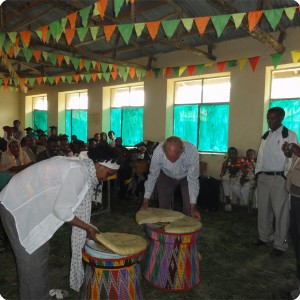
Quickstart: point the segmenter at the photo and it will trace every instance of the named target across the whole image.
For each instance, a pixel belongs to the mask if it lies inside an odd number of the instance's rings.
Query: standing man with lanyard
[[[176,187],[180,185],[183,202],[183,213],[196,219],[200,220],[200,214],[196,206],[197,202],[197,198],[199,191],[199,156],[197,148],[191,143],[186,141],[182,141],[179,137],[172,136],[159,144],[154,151],[150,166],[150,173],[146,182],[145,183],[145,192],[143,202],[141,208],[148,208],[149,199],[156,183],[157,187],[159,202],[159,207],[169,209],[171,208],[171,203]]]
[[[262,137],[261,143],[258,154],[255,172],[257,176],[258,216],[258,225],[259,239],[253,244],[259,246],[267,244],[273,241],[273,248],[271,254],[278,256],[282,255],[288,248],[287,239],[287,235],[289,227],[289,207],[288,194],[285,188],[285,177],[291,165],[291,159],[285,156],[282,147],[284,143],[297,143],[297,138],[296,134],[282,125],[285,114],[284,110],[279,107],[275,107],[268,110],[267,116],[267,120],[270,130],[265,133]]]

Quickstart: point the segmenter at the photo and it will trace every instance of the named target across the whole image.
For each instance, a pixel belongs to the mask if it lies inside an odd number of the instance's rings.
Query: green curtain
[[[41,129],[47,134],[48,128],[48,112],[43,110],[34,110],[33,113],[33,118],[34,130]]]
[[[298,139],[299,141],[300,131],[299,125],[300,123],[300,99],[290,99],[286,100],[275,100],[270,102],[270,108],[276,107],[280,107],[284,109],[285,111],[285,117],[283,121],[284,126],[297,133]]]
[[[88,115],[87,110],[66,110],[66,133],[70,138],[72,135],[76,135],[78,139],[84,141],[86,144],[87,140],[87,117]]]
[[[111,117],[110,126],[111,130],[115,132],[115,137],[121,137],[121,108],[111,108]]]
[[[142,141],[143,141],[143,126],[144,112],[144,108],[138,107],[123,107],[122,122],[122,135],[123,145],[126,146],[133,146],[138,143]]]
[[[198,150],[206,152],[226,152],[228,148],[228,139],[229,117],[229,104],[219,105],[200,105],[200,118],[199,139]]]
[[[197,105],[177,105],[175,106],[174,107],[174,135],[180,137],[185,140],[189,141],[195,145],[196,146],[197,146],[198,118],[198,110],[199,106]]]

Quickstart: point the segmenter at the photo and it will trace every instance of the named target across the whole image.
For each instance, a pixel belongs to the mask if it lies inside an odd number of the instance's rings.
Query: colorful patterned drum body
[[[147,224],[146,227],[147,233],[150,239],[150,247],[148,251],[144,275],[145,279],[151,283],[155,287],[161,289],[175,292],[180,291],[190,290],[196,287],[200,283],[199,264],[199,255],[196,242],[200,237],[200,230],[192,233],[182,234],[175,234],[165,233],[163,228]]]
[[[141,284],[141,271],[140,262],[142,259],[145,251],[129,256],[120,256],[120,258],[104,258],[99,251],[99,256],[94,252],[93,256],[86,252],[90,248],[86,247],[82,250],[83,260],[85,263],[85,273],[81,293],[81,298],[85,300],[112,299],[129,299],[127,300],[143,299]]]

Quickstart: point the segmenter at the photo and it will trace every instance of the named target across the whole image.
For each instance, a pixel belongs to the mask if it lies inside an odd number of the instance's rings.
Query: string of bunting
[[[21,78],[7,77],[0,80],[1,89],[15,92],[19,90],[18,86],[24,86],[28,85],[31,86],[40,85],[48,83],[52,85],[57,84],[61,82],[66,83],[79,83],[79,81],[84,81],[88,82],[104,79],[107,83],[111,79],[116,80],[118,76],[126,82],[128,78],[134,79],[135,77],[139,80],[145,77],[151,78],[153,75],[156,79],[160,76],[165,77],[170,77],[172,70],[175,77],[181,77],[184,73],[189,76],[200,75],[203,73],[204,68],[208,68],[216,65],[219,71],[223,72],[226,68],[230,68],[238,66],[240,71],[242,71],[248,63],[254,73],[262,56],[256,56],[247,58],[216,62],[209,62],[205,64],[182,66],[175,67],[155,68],[147,71],[141,68],[126,67],[111,65],[106,72],[98,72],[81,74],[65,75],[48,76]],[[267,56],[271,58],[272,63],[275,69],[280,64],[283,54],[279,53],[271,54]],[[300,61],[300,50],[294,50],[290,52],[293,63],[295,64]],[[7,64],[7,60],[6,56],[2,55],[2,60],[3,64]]]

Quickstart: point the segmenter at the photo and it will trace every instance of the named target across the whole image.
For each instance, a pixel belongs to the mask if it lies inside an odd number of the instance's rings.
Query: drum
[[[141,284],[141,271],[140,262],[144,255],[145,250],[136,254],[129,256],[123,256],[112,253],[103,246],[103,248],[97,244],[90,240],[85,245],[82,251],[83,259],[85,266],[85,270],[84,279],[81,292],[81,298],[85,300],[112,299],[143,299]]]
[[[157,288],[174,292],[190,290],[196,287],[200,283],[199,264],[199,254],[196,243],[200,236],[200,230],[191,233],[181,234],[177,234],[165,233],[163,227],[160,227],[154,224],[146,224],[147,235],[150,237],[150,246],[148,251],[144,273],[144,278],[154,286]]]

